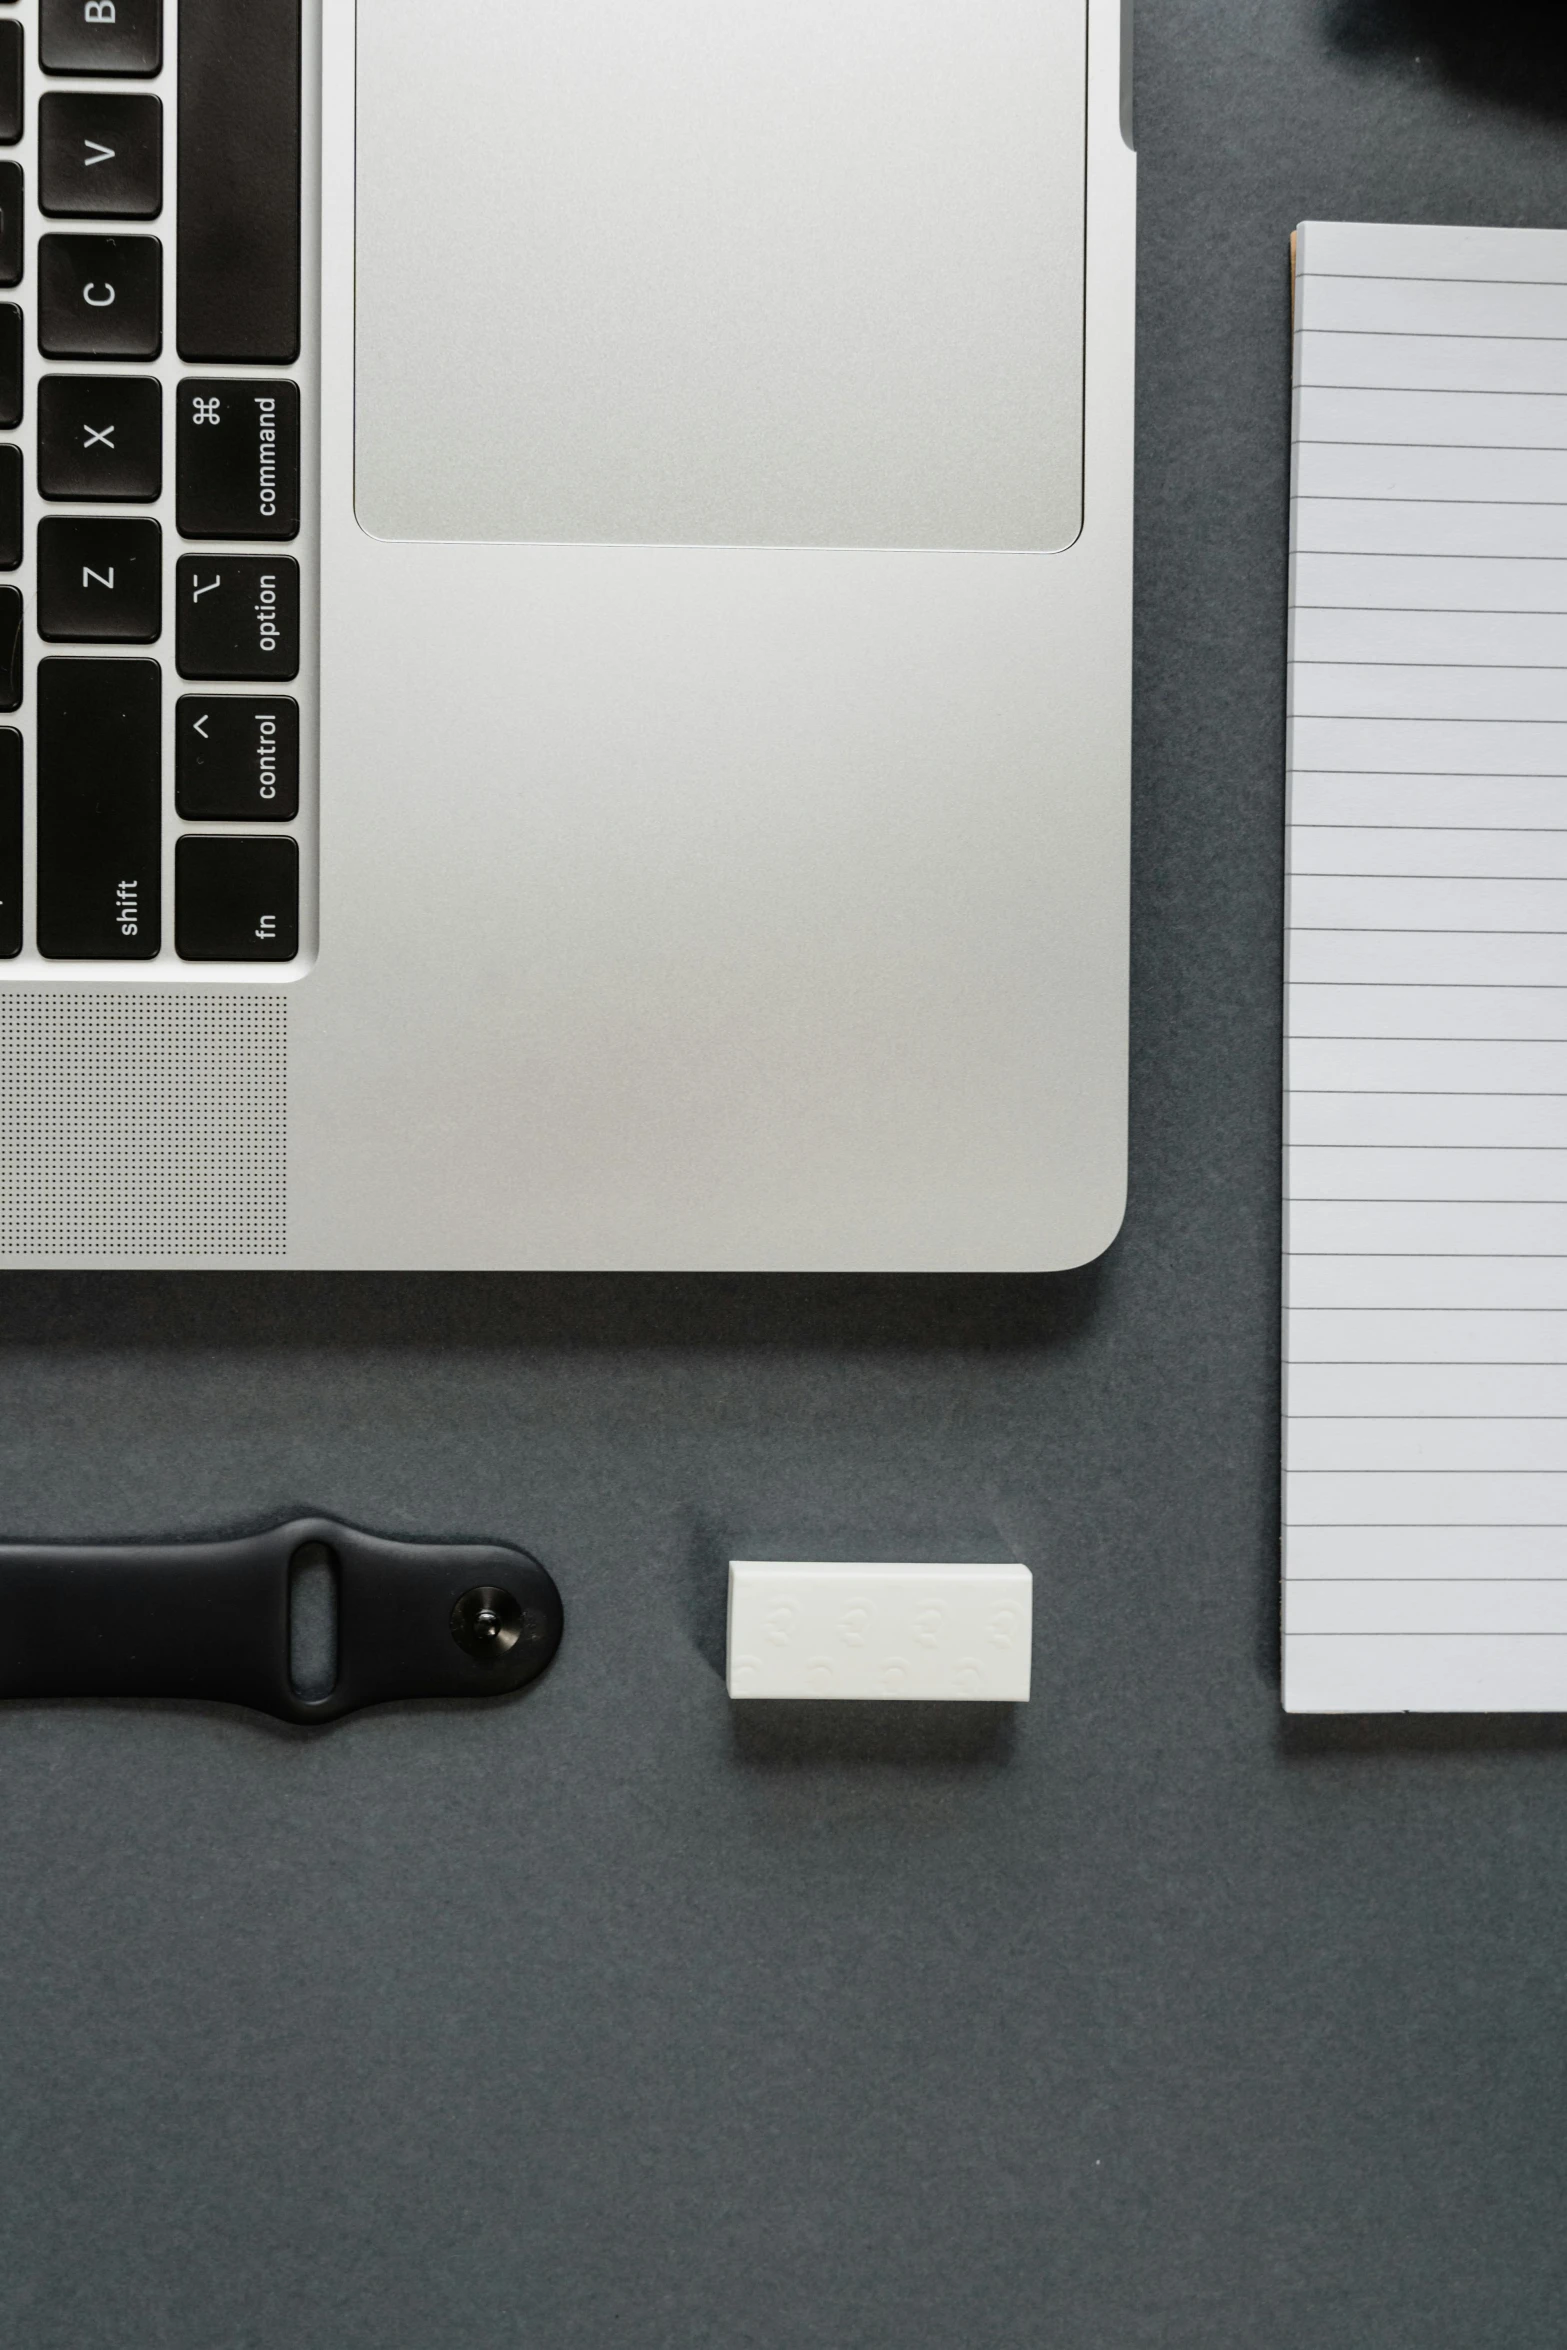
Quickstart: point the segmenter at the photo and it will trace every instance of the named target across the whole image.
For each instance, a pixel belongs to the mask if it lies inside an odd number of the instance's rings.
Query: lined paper
[[[1288,742],[1284,1236],[1284,1703],[1291,1712],[1567,1710],[1567,232],[1311,223],[1297,236]]]

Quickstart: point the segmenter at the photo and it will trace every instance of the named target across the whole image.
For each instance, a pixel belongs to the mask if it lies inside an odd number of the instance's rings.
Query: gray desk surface
[[[1555,1724],[1282,1726],[1275,1685],[1277,1057],[1287,380],[1285,235],[1302,215],[1559,223],[1567,216],[1567,54],[1554,5],[1148,0],[1138,28],[1143,221],[1134,1186],[1125,1236],[1099,1269],[1043,1282],[11,1277],[0,1284],[0,1510],[11,1533],[156,1532],[314,1503],[387,1529],[463,1525],[536,1544],[567,1590],[570,1645],[535,1694],[491,1714],[403,1709],[315,1738],[200,1709],[8,1708],[0,1722],[0,2338],[26,2350],[1128,2350],[1561,2350],[1567,2283],[1567,1750]],[[1039,1700],[1019,1721],[803,1709],[737,1722],[713,1670],[728,1549],[952,1547],[1002,1540],[1038,1570]]]

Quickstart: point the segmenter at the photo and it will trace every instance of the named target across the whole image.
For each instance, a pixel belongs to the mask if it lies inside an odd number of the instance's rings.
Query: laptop
[[[318,0],[0,0],[0,1263],[12,1266],[1036,1271],[1092,1259],[1119,1227],[1125,1188],[1134,180],[1121,0]]]

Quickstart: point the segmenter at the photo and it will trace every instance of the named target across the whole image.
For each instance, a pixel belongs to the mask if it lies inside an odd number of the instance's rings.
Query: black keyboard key
[[[182,535],[201,538],[285,539],[297,536],[299,524],[299,393],[297,385],[279,380],[189,379],[181,381],[177,395],[177,523]]]
[[[186,835],[176,845],[176,952],[185,960],[284,962],[298,953],[299,860],[296,842],[287,838],[256,840]]]
[[[162,246],[158,239],[50,233],[39,240],[39,348],[47,357],[133,359],[157,357],[162,347]],[[17,167],[0,165],[0,173]]]
[[[204,0],[184,12],[179,39],[177,348],[189,361],[290,362],[298,356],[300,307],[301,0]]]
[[[13,728],[0,730],[0,959],[19,955],[23,941],[23,819],[21,737]]]
[[[148,959],[159,951],[161,921],[160,733],[161,673],[153,661],[50,658],[39,665],[37,737],[37,921],[39,950],[45,957],[95,960]]]
[[[24,258],[24,177],[21,165],[0,162],[0,286],[15,286],[22,281]]]
[[[176,795],[179,814],[193,820],[288,821],[298,813],[299,717],[297,704],[290,698],[255,699],[241,696],[186,697],[180,699],[176,714]]]
[[[40,636],[51,642],[153,642],[161,632],[160,527],[156,521],[48,517],[38,526],[37,623]]]
[[[22,561],[23,489],[22,452],[14,443],[0,445],[0,570],[16,569]]]
[[[0,143],[13,144],[21,138],[24,125],[23,58],[23,35],[21,26],[12,20],[0,24]]]
[[[297,675],[299,664],[299,566],[290,558],[209,555],[180,558],[177,568],[176,611],[176,663],[180,675],[193,679],[286,680]]]
[[[42,213],[54,217],[154,218],[162,209],[162,105],[155,96],[53,92],[42,99],[39,108],[39,202]]]
[[[20,707],[22,699],[23,599],[18,588],[0,588],[0,710],[13,711]]]
[[[161,390],[156,380],[134,377],[45,375],[38,383],[37,485],[40,496],[57,499],[152,500],[162,491]]]
[[[0,429],[12,429],[21,422],[23,413],[23,379],[22,312],[14,304],[0,304]]]
[[[161,0],[40,0],[39,61],[49,73],[113,76],[154,74],[161,66]]]

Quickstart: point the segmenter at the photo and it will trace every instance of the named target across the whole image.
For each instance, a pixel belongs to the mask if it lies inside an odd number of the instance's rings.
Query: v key
[[[42,98],[39,108],[39,185],[41,210],[51,217],[152,219],[162,210],[162,102],[150,95],[51,91]]]

